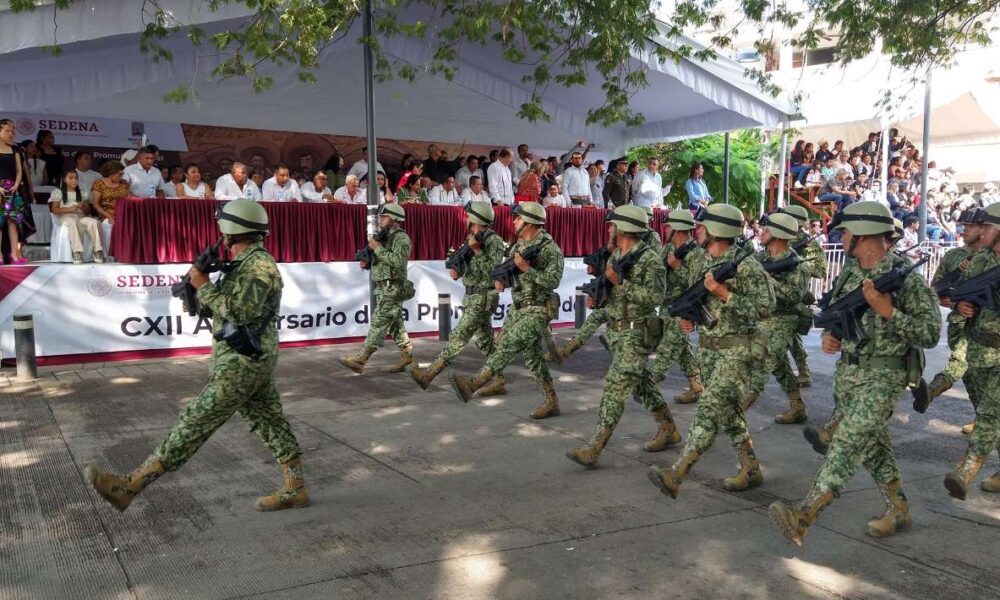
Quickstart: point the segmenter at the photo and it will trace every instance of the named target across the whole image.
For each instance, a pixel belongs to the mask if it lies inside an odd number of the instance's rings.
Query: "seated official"
[[[463,189],[462,194],[462,199],[464,204],[471,202],[490,202],[490,198],[488,193],[484,188],[483,181],[481,177],[474,175],[469,177],[469,184],[467,188]]]
[[[548,187],[548,192],[542,199],[542,203],[545,208],[553,207],[568,208],[571,206],[570,201],[560,193],[559,187],[557,184],[553,184]]]
[[[98,221],[90,216],[90,206],[85,193],[80,190],[78,174],[75,170],[70,170],[64,176],[60,186],[51,192],[49,202],[49,209],[56,217],[59,227],[67,230],[72,252],[74,264],[81,264],[83,260],[83,247],[82,238],[84,234],[89,235],[93,250],[95,263],[104,263],[104,256]]]
[[[456,187],[456,182],[454,177],[447,177],[443,183],[434,187],[430,190],[429,197],[430,203],[437,205],[458,205],[462,204],[461,197]]]
[[[354,175],[348,175],[345,179],[345,185],[337,189],[333,196],[334,202],[353,204],[367,204],[367,199],[365,190],[361,188],[359,178]]]
[[[93,183],[91,195],[92,206],[97,215],[101,220],[109,225],[114,225],[116,205],[118,201],[126,197],[129,191],[128,185],[123,181],[123,172],[124,168],[120,162],[112,161],[107,161],[102,166],[100,170],[102,178]]]
[[[192,163],[187,165],[184,171],[185,178],[183,182],[175,184],[176,197],[182,199],[214,199],[214,194],[212,188],[202,180],[202,175],[197,164]]]
[[[215,198],[219,200],[232,200],[243,198],[257,201],[261,200],[262,196],[261,192],[257,185],[249,178],[247,168],[244,164],[236,162],[232,165],[230,173],[223,175],[216,181],[215,194]]]
[[[304,202],[326,202],[330,203],[334,202],[334,196],[330,189],[327,185],[328,177],[326,173],[322,171],[318,171],[313,176],[312,181],[304,183],[301,188],[302,197]]]
[[[303,197],[299,185],[295,180],[291,178],[289,166],[280,163],[276,168],[273,176],[264,182],[262,190],[263,201],[294,202],[303,202]]]

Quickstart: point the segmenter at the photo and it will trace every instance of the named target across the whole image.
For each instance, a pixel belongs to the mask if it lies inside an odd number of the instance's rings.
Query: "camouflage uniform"
[[[808,291],[812,279],[826,279],[828,268],[826,256],[821,244],[817,240],[812,240],[806,245],[801,254],[803,261],[799,269],[806,274],[803,282],[804,290]],[[802,337],[796,333],[791,342],[790,351],[798,371],[801,384],[811,385],[811,377],[807,361],[807,353],[802,342]],[[810,237],[801,231],[791,244],[793,246]]]
[[[696,247],[685,256],[677,270],[666,266],[666,290],[660,313],[664,321],[664,332],[660,342],[655,351],[656,355],[649,368],[655,382],[661,381],[670,367],[678,362],[682,371],[690,380],[700,377],[700,369],[689,339],[679,328],[679,318],[669,317],[668,306],[690,286],[693,272],[698,270],[705,258],[705,251],[700,247]],[[677,249],[669,242],[663,248],[661,256],[665,265],[668,256]]]
[[[410,238],[402,229],[396,228],[388,234],[386,242],[375,249],[375,261],[371,266],[372,280],[375,287],[376,307],[371,319],[370,328],[363,345],[364,350],[374,352],[387,334],[391,335],[401,352],[408,356],[412,349],[412,344],[405,329],[402,313],[402,304],[406,300],[407,266],[412,246]]]
[[[484,356],[490,356],[495,348],[492,325],[493,315],[499,303],[499,295],[492,284],[491,273],[503,260],[505,244],[499,235],[491,232],[484,239],[481,252],[469,261],[469,266],[462,278],[465,289],[462,317],[455,329],[451,331],[448,341],[438,357],[449,365],[475,335],[477,346]]]
[[[966,320],[956,310],[948,315],[947,336],[948,344],[951,351],[947,364],[941,373],[935,376],[930,385],[932,389],[929,393],[931,397],[937,396],[964,376],[968,367],[966,356],[968,344],[964,331]],[[932,279],[932,285],[936,285],[945,276],[960,268],[973,254],[969,247],[963,246],[951,249],[945,253]],[[970,392],[970,399],[975,406],[978,402]]]
[[[652,250],[655,255],[660,256],[663,251],[663,243],[657,231],[650,229],[649,231],[642,235],[641,240]]]

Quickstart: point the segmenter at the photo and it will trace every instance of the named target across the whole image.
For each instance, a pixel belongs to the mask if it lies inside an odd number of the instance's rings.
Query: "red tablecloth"
[[[128,198],[118,202],[116,209],[116,223],[112,231],[110,253],[120,262],[139,264],[190,263],[202,249],[216,241],[219,235],[214,216],[218,202],[209,200],[143,199]],[[279,262],[317,262],[350,261],[365,241],[365,206],[339,204],[262,202],[270,218],[271,234],[265,239],[265,246]],[[413,241],[412,260],[443,260],[449,248],[456,248],[464,242],[467,220],[460,206],[431,206],[406,204],[407,219],[404,227]],[[608,239],[603,209],[571,209],[549,208],[547,228],[566,256],[581,256],[591,252]],[[508,207],[497,207],[494,230],[510,242],[515,235]],[[662,236],[662,211],[658,211],[656,227]]]

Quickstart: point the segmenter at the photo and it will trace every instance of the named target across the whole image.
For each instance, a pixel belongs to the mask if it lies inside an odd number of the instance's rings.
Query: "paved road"
[[[280,476],[265,447],[235,417],[185,467],[159,481],[120,515],[89,490],[80,474],[87,463],[124,471],[138,464],[157,444],[181,408],[207,379],[205,358],[49,368],[37,382],[19,385],[7,369],[0,377],[0,598],[381,598],[913,598],[1000,598],[1000,499],[976,491],[965,504],[949,499],[940,481],[966,446],[959,429],[973,414],[962,387],[955,388],[925,416],[911,412],[907,395],[893,419],[893,436],[916,519],[915,529],[882,542],[864,536],[864,523],[882,509],[870,478],[861,472],[810,532],[804,549],[788,546],[767,517],[766,507],[772,500],[801,498],[822,461],[802,439],[800,426],[775,426],[771,418],[784,408],[774,383],[750,414],[753,437],[765,471],[765,485],[746,494],[723,492],[720,480],[734,471],[735,453],[724,438],[700,461],[677,501],[664,497],[644,477],[648,466],[674,461],[678,450],[649,455],[640,448],[655,426],[638,405],[629,406],[598,470],[586,471],[565,458],[563,452],[591,436],[608,357],[595,340],[556,372],[564,416],[536,423],[527,416],[541,396],[522,366],[509,370],[510,395],[461,405],[442,381],[428,392],[419,391],[404,375],[377,374],[392,358],[388,347],[373,358],[369,375],[355,376],[334,360],[355,345],[282,351],[278,385],[303,448],[313,504],[309,509],[261,515],[253,510],[253,499],[277,486]],[[815,333],[809,341],[816,382],[805,396],[813,419],[825,419],[830,411],[831,359],[820,354]],[[469,348],[456,366],[466,373],[479,365],[478,352]],[[439,343],[420,339],[416,356],[429,362]],[[663,384],[669,398],[682,389],[683,379],[674,371]],[[695,407],[671,405],[684,432]],[[929,354],[929,372],[946,359],[943,346]]]

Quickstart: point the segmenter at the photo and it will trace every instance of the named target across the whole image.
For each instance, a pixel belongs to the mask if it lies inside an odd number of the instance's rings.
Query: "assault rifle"
[[[933,284],[933,289],[940,298],[948,297],[948,292],[957,285],[958,285],[962,277],[963,273],[962,269],[957,268],[942,277],[937,283]]]
[[[592,298],[595,308],[601,308],[605,306],[607,302],[609,293],[613,285],[607,278],[603,270],[599,275],[595,277],[589,282],[581,287],[581,291]],[[648,248],[648,246],[641,251],[635,252],[630,252],[621,257],[612,264],[612,268],[616,274],[620,282],[624,282],[641,256]]]
[[[1000,303],[996,297],[1000,291],[1000,265],[971,278],[962,281],[947,291],[947,295],[953,303],[965,301],[978,307],[993,310],[1000,310]]]
[[[793,270],[803,262],[803,258],[797,255],[793,255],[783,259],[777,260],[770,260],[762,262],[765,271],[772,275],[776,275],[786,273]]]
[[[197,297],[197,291],[190,282],[190,274],[185,274],[181,280],[171,286],[171,292],[172,296],[181,300],[185,311],[191,316],[201,315],[207,317],[212,317],[210,309],[201,307]],[[222,243],[221,239],[214,244],[209,246],[196,257],[193,266],[203,273],[208,274],[222,270],[222,262],[218,255]]]
[[[698,245],[697,241],[692,238],[687,242],[673,252],[675,258],[680,261],[683,261],[689,253],[699,246]]]
[[[859,286],[830,304],[814,317],[814,325],[820,329],[830,331],[833,336],[842,341],[862,342],[866,340],[865,334],[861,327],[861,319],[870,307],[864,296],[863,286]],[[901,290],[908,275],[929,260],[929,255],[925,255],[921,260],[909,267],[895,266],[888,272],[877,278],[874,282],[875,289],[882,293],[894,293]]]
[[[471,261],[474,256],[474,252],[467,241],[444,262],[447,269],[453,269],[457,271],[461,277],[468,268]],[[481,244],[493,232],[486,230],[475,233],[475,239]]]
[[[367,270],[371,268],[375,261],[375,252],[366,244],[356,252],[354,259],[356,261],[364,262],[366,264],[363,268]],[[388,230],[382,227],[373,237],[373,239],[383,245],[388,240]]]
[[[800,241],[796,243],[791,246],[794,251],[798,254],[802,254],[806,247],[813,241],[822,234],[816,234],[816,235]]]
[[[705,305],[709,293],[702,278],[689,288],[668,306],[668,312],[671,317],[676,317],[693,322],[698,325],[713,326],[717,319],[709,313]],[[715,282],[722,283],[736,276],[739,263],[749,257],[751,253],[737,252],[736,258],[717,267],[712,273]]]
[[[491,272],[491,279],[502,283],[505,288],[512,288],[516,278],[521,272],[514,260],[514,256],[512,255]],[[521,257],[531,265],[537,260],[546,241],[541,242],[528,247],[520,251]]]
[[[582,259],[585,265],[592,268],[592,274],[596,276],[603,274],[606,268],[606,265],[611,255],[611,250],[608,249],[607,245],[603,245],[596,250]]]

